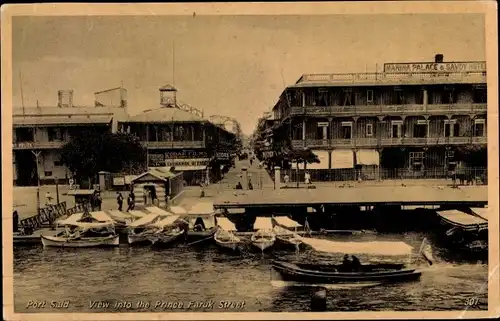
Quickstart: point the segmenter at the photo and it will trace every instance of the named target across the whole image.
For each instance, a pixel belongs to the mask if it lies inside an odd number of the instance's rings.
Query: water
[[[105,249],[71,249],[43,248],[39,246],[14,249],[14,287],[15,311],[24,313],[55,312],[199,312],[204,311],[223,312],[296,312],[309,311],[310,297],[310,287],[295,286],[279,281],[271,271],[269,260],[275,255],[294,255],[285,253],[245,253],[241,255],[223,254],[214,244],[197,249],[178,246],[168,249],[158,249],[123,246]],[[327,306],[329,311],[377,311],[464,310],[467,298],[478,298],[477,304],[469,309],[487,309],[487,279],[488,271],[486,262],[469,262],[459,258],[451,260],[444,250],[433,244],[433,252],[436,263],[423,274],[420,281],[386,286],[373,286],[366,288],[346,285],[340,286],[332,285],[328,286],[328,299]],[[405,241],[418,249],[424,236],[416,233],[402,235],[368,236],[363,238],[383,240],[389,239]],[[91,301],[105,301],[111,305],[107,308],[91,308]],[[69,299],[69,307],[62,309],[51,306],[51,301],[62,302]],[[47,301],[43,308],[26,307],[30,301],[36,302]],[[208,305],[211,299],[214,307],[198,307],[188,302],[204,302]],[[233,308],[220,308],[221,300],[234,303]],[[121,309],[114,306],[117,301],[124,303]],[[138,301],[146,304],[138,307]]]

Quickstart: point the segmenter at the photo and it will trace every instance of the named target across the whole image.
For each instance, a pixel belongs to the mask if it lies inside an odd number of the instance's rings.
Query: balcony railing
[[[292,140],[292,144],[293,148],[299,148],[303,147],[316,148],[328,147],[333,148],[374,148],[380,146],[380,147],[403,146],[450,145],[482,144],[487,144],[487,137],[442,137],[420,138],[410,137],[412,138],[383,138],[379,139],[375,138],[340,139],[317,140],[315,139],[297,140]]]
[[[298,85],[310,83],[380,83],[394,83],[394,81],[400,81],[405,84],[418,84],[423,83],[427,84],[432,83],[486,83],[486,72],[479,71],[477,72],[444,72],[440,73],[432,72],[417,72],[411,73],[407,72],[395,73],[348,73],[326,74],[309,74],[303,75],[298,84]]]
[[[434,114],[454,113],[487,112],[487,104],[476,104],[468,103],[466,104],[430,104],[426,106],[421,104],[387,105],[364,105],[342,106],[334,106],[318,107],[314,106],[302,107],[291,107],[290,114],[293,115],[330,116],[368,115],[390,114],[405,115]]]
[[[53,149],[62,148],[63,146],[66,142],[64,141],[49,141],[45,142],[23,142],[13,143],[13,149],[16,150],[20,150],[39,149]]]
[[[147,142],[143,141],[142,143],[145,147],[154,149],[157,148],[157,149],[162,148],[180,148],[178,149],[187,148],[204,148],[205,146],[205,142],[203,141],[151,141]]]

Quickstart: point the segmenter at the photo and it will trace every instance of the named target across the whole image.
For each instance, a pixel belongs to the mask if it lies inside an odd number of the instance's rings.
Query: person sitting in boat
[[[193,230],[197,232],[200,232],[206,230],[205,225],[202,218],[200,217],[198,217],[195,222],[194,225]]]
[[[361,269],[361,264],[359,260],[356,256],[352,255],[351,254],[352,262],[352,270],[355,272],[359,272]]]
[[[342,270],[346,271],[350,271],[352,267],[352,261],[350,259],[348,254],[345,254],[343,258],[342,266]]]

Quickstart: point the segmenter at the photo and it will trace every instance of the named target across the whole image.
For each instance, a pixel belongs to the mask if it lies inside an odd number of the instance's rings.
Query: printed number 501
[[[479,299],[477,298],[468,298],[467,300],[466,298],[465,305],[468,306],[474,306],[479,304]]]

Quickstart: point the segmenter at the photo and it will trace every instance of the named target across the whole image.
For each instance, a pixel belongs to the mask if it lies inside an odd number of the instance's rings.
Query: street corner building
[[[487,116],[486,62],[482,61],[445,62],[443,55],[437,54],[432,62],[385,63],[383,71],[374,73],[305,74],[294,84],[284,89],[272,111],[259,120],[253,143],[260,158],[268,163],[268,167],[281,166],[281,175],[286,175],[287,169],[293,177],[297,173],[303,179],[305,170],[309,172],[313,180],[366,180],[420,178],[448,178],[453,173],[486,184],[487,156],[486,150]],[[297,166],[282,158],[286,150],[308,148],[318,156],[319,163],[301,164],[298,171],[292,170]]]
[[[95,93],[95,105],[90,107],[77,106],[73,104],[74,90],[59,90],[58,95],[58,103],[56,107],[33,107],[13,108],[13,156],[14,186],[36,186],[39,180],[41,184],[52,184],[56,182],[68,182],[72,175],[68,168],[61,161],[60,150],[71,138],[88,131],[105,132],[123,132],[138,136],[147,151],[147,163],[143,166],[149,170],[183,172],[183,179],[186,184],[191,185],[218,180],[221,176],[221,168],[231,165],[231,158],[241,144],[241,131],[238,121],[228,117],[215,115],[205,119],[201,111],[186,104],[179,103],[176,97],[177,89],[168,85],[159,88],[160,96],[160,105],[132,116],[127,101],[127,90],[121,87],[102,91]],[[110,173],[109,179],[98,180],[117,188],[123,187],[133,181],[141,172]]]

